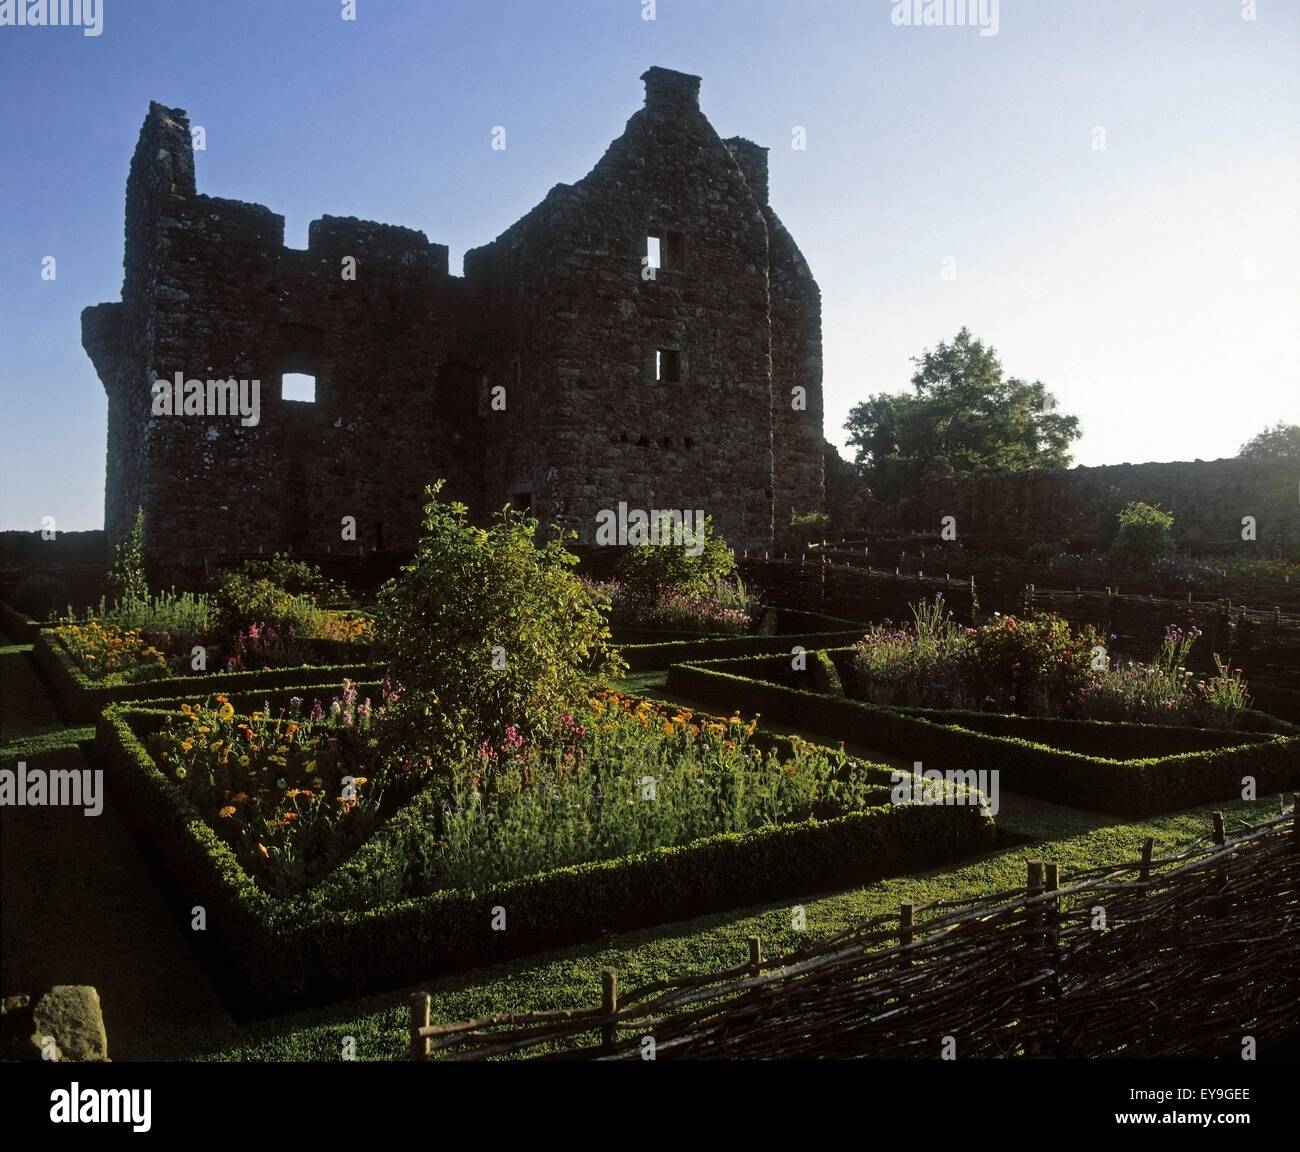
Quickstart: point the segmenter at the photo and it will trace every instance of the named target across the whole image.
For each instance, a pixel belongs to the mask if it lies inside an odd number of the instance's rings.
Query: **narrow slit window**
[[[655,352],[655,379],[662,382],[677,383],[681,381],[681,355],[678,350],[660,349]]]
[[[316,377],[303,374],[287,373],[282,376],[282,389],[281,394],[283,400],[304,403],[315,403],[317,398],[316,383]]]
[[[648,235],[646,241],[646,267],[657,270],[662,268],[662,248],[660,236]]]

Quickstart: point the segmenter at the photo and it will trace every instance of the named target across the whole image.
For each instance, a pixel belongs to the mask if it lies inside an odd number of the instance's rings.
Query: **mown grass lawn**
[[[773,958],[879,914],[894,912],[901,903],[960,898],[1024,885],[1028,859],[1058,862],[1064,884],[1074,870],[1135,860],[1146,835],[1154,838],[1156,856],[1168,854],[1209,831],[1211,811],[1224,810],[1230,834],[1240,821],[1255,823],[1279,811],[1278,797],[1185,811],[1134,823],[1017,796],[1004,796],[998,822],[1005,839],[998,847],[959,866],[911,874],[804,902],[807,932],[791,930],[791,903],[759,906],[622,936],[418,986],[432,995],[432,1022],[445,1022],[494,1013],[591,1006],[599,1001],[600,970],[614,968],[622,987],[629,989],[672,975],[706,971],[739,963],[746,955],[746,936],[761,935],[765,955]],[[412,988],[400,992],[245,1027],[236,1045],[196,1057],[228,1060],[339,1060],[348,1037],[354,1038],[357,1060],[401,1060],[407,1046],[407,1000]]]

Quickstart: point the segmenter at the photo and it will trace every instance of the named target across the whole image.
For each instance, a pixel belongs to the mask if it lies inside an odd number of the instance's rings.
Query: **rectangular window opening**
[[[315,403],[317,398],[316,383],[316,377],[310,375],[293,373],[284,373],[282,377],[281,396],[282,400],[303,403]]]
[[[657,270],[662,268],[662,245],[660,236],[651,234],[646,237],[646,267]]]
[[[679,383],[681,379],[681,351],[668,349],[658,349],[655,354],[655,379],[662,382]]]

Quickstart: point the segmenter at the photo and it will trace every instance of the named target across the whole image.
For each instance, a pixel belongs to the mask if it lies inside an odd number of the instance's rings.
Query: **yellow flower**
[[[269,851],[263,843],[259,842],[257,844],[257,849],[263,858],[269,859]]]
[[[183,780],[187,778],[187,769],[182,766],[178,766],[175,770],[175,776],[177,780]]]
[[[218,712],[220,719],[227,722],[233,719],[235,713],[232,705],[228,702],[222,704]]]
[[[218,815],[222,818],[227,818],[233,816],[236,812],[236,808],[229,805],[220,809]]]
[[[198,733],[202,735],[208,735],[211,731],[210,727],[204,725],[200,725],[197,730]]]
[[[187,738],[182,740],[180,745],[183,751],[189,752],[193,749],[193,738]]]

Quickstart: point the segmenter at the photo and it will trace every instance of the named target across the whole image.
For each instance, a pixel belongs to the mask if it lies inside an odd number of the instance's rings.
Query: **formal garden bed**
[[[304,702],[277,716],[240,716],[227,700],[177,713],[118,704],[100,718],[95,749],[114,793],[188,902],[207,909],[208,932],[255,1001],[269,1003],[361,993],[439,971],[461,970],[590,938],[800,892],[824,891],[959,857],[992,842],[992,821],[971,796],[942,804],[891,805],[892,770],[799,741],[765,737],[739,720],[696,715],[613,694],[598,695],[587,714],[569,715],[571,746],[558,757],[524,747],[518,734],[428,776],[378,765],[375,710],[353,689],[312,717]]]
[[[1246,687],[1234,670],[1224,668],[1214,681],[1192,681],[1181,662],[1194,638],[1171,629],[1160,662],[1112,666],[1096,634],[1073,631],[1060,620],[1044,615],[1026,621],[997,617],[979,629],[958,628],[942,615],[942,605],[921,605],[910,628],[873,628],[857,647],[799,655],[679,663],[669,670],[667,689],[706,705],[733,709],[886,752],[942,770],[999,770],[1002,789],[1095,810],[1138,817],[1241,795],[1248,776],[1259,794],[1293,788],[1300,780],[1300,728],[1249,708]]]

